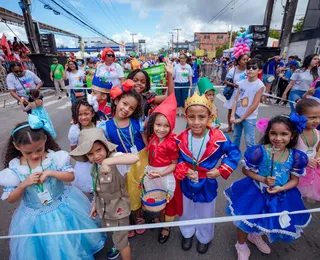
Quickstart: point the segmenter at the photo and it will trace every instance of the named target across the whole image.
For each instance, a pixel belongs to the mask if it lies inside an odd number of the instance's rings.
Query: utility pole
[[[172,42],[171,40],[172,46],[172,56],[174,52],[174,42],[173,44],[174,40],[174,32],[168,32],[170,33],[172,37]]]
[[[31,0],[20,0],[19,3],[19,5],[22,10],[23,16],[24,16],[24,20],[25,28],[28,40],[30,45],[30,49],[32,53],[40,53],[40,50],[36,35],[34,26],[30,10]]]
[[[234,21],[235,6],[235,0],[233,1],[232,14],[232,20],[230,33],[229,48],[229,49],[231,48],[232,40],[233,27]]]
[[[285,8],[284,14],[280,39],[280,42],[279,42],[282,53],[286,53],[289,46],[290,35],[291,35],[294,20],[298,2],[298,0],[287,0],[287,2]]]
[[[267,28],[270,28],[273,11],[273,9],[275,2],[275,0],[267,0],[267,3],[265,13],[264,20],[263,24],[267,26],[269,27]]]
[[[179,45],[178,47],[179,43],[179,31],[183,29],[175,29],[173,30],[177,31],[177,53],[179,53]]]
[[[135,35],[138,35],[135,33],[131,33],[132,39],[132,45],[133,43],[132,50],[133,54],[135,51],[134,38]]]

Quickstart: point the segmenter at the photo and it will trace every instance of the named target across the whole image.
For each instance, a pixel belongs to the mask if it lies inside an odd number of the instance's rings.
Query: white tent
[[[78,59],[83,59],[91,57],[90,56],[88,53],[80,51],[79,51],[75,53],[75,57]]]

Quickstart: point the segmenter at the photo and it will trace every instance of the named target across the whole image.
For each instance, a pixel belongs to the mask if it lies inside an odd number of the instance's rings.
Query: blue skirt
[[[86,196],[77,188],[66,186],[63,195],[57,200],[47,206],[41,211],[32,209],[25,206],[23,200],[14,214],[10,227],[9,235],[29,234],[87,229],[100,228],[100,222],[99,217],[95,220],[88,217],[92,206]],[[94,254],[103,249],[106,238],[104,233],[85,233],[84,234],[64,235],[35,237],[19,238],[10,239],[10,260],[31,259],[62,260],[72,259],[73,260],[94,260]]]
[[[228,204],[226,210],[227,214],[232,216],[274,213],[285,211],[292,211],[305,210],[301,195],[297,188],[294,188],[287,191],[276,194],[269,194],[267,191],[261,192],[256,183],[251,178],[247,177],[243,179],[235,182],[224,193],[228,201]],[[240,221],[236,221],[234,224],[246,233],[251,233],[266,234],[268,237],[271,243],[279,240],[289,242],[296,239],[301,236],[302,229],[308,225],[311,220],[311,216],[308,212],[304,214],[289,215],[291,219],[290,224],[287,228],[281,228],[279,221],[279,217],[263,218]]]

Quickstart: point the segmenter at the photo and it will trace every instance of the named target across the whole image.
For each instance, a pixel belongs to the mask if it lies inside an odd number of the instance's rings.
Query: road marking
[[[56,108],[57,109],[61,109],[59,110],[65,109],[69,107],[71,107],[71,105],[70,101],[66,101],[68,102],[63,105]]]
[[[64,101],[62,100],[66,98],[67,97],[63,97],[60,99],[55,99],[51,101],[47,102],[44,103],[45,108],[46,107],[52,105],[61,101]]]

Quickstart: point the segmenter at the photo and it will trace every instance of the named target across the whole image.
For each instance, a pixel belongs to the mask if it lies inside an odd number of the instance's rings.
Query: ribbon
[[[132,80],[128,79],[123,82],[121,86],[116,86],[112,87],[110,93],[110,97],[113,99],[115,99],[123,94],[123,92],[128,92],[133,89],[134,85],[134,82]]]
[[[49,123],[44,119],[42,119],[37,116],[30,114],[28,116],[28,124],[23,125],[16,128],[12,131],[12,137],[18,131],[24,128],[29,127],[34,130],[37,130],[43,128],[46,132],[51,133],[51,128]]]
[[[300,134],[301,134],[306,127],[306,122],[309,120],[303,115],[299,115],[295,112],[294,112],[290,114],[290,121],[295,124]]]
[[[87,94],[87,101],[93,108],[95,112],[98,112],[99,104],[98,104],[96,96],[90,95],[92,94]]]

